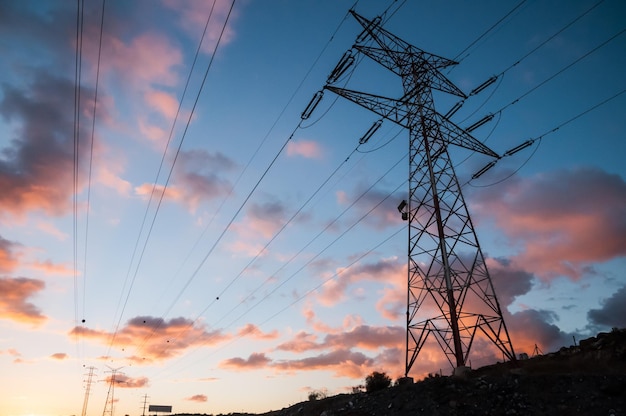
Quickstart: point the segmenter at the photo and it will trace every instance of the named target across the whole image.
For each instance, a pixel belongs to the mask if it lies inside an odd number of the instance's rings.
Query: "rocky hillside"
[[[284,409],[266,413],[262,416],[407,416],[423,415],[427,416],[518,415],[577,415],[626,416],[626,329],[606,333],[581,341],[579,345],[562,349],[557,352],[518,361],[515,366],[511,363],[498,364],[471,371],[463,377],[431,377],[413,384],[396,386],[370,393],[344,394],[300,403]]]

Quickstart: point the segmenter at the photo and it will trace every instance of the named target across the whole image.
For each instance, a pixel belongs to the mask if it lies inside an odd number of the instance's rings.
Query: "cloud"
[[[317,340],[317,335],[309,333],[303,331],[299,331],[292,340],[280,344],[275,348],[278,350],[301,353],[306,351],[320,349],[320,344],[316,342]]]
[[[288,142],[287,147],[287,155],[291,157],[292,156],[299,156],[310,159],[318,159],[322,157],[323,153],[321,146],[315,141],[301,139],[296,141],[292,140]]]
[[[19,244],[5,239],[0,236],[0,273],[10,272],[16,268],[19,262],[17,256],[13,253],[13,249],[19,246]]]
[[[613,328],[626,328],[626,285],[616,291],[613,295],[601,302],[602,306],[598,309],[592,309],[588,311],[587,316],[590,322],[595,325]]]
[[[241,358],[237,357],[228,359],[223,361],[219,363],[218,367],[224,369],[237,370],[241,370],[258,369],[263,368],[268,365],[272,361],[262,353],[253,353],[246,359]]]
[[[109,332],[90,329],[86,327],[74,327],[70,333],[72,337],[82,337],[86,339],[96,341],[106,345],[111,344],[125,353],[127,348],[131,349],[128,359],[139,364],[147,364],[157,361],[163,361],[174,357],[183,353],[190,348],[206,345],[215,345],[231,338],[218,331],[206,331],[204,327],[189,319],[180,317],[168,320],[147,316],[139,316],[129,320],[124,327],[120,328],[115,334]],[[114,335],[114,342],[110,341]]]
[[[231,188],[230,182],[220,177],[226,172],[233,169],[235,165],[233,161],[219,152],[213,154],[203,150],[195,150],[191,151],[183,151],[179,153],[172,183],[165,189],[163,185],[144,184],[135,188],[136,194],[148,199],[154,190],[155,194],[154,198],[158,198],[165,190],[164,199],[186,205],[191,212],[195,212],[200,203],[213,200],[229,192]]]
[[[334,372],[335,376],[339,377],[362,378],[377,364],[374,358],[371,358],[360,352],[355,352],[348,349],[339,349],[326,353],[320,354],[316,356],[293,360],[276,361],[271,366],[277,370],[290,372],[303,371],[325,370]]]
[[[182,64],[182,52],[172,44],[171,39],[159,33],[143,33],[126,42],[118,37],[106,34],[102,41],[102,54],[100,70],[104,76],[117,77],[134,90],[148,90],[151,85],[175,86],[179,80],[174,68]],[[98,47],[94,44],[92,50],[87,42],[83,49],[97,51]],[[96,42],[99,37],[95,36],[88,38]],[[93,56],[90,61],[97,62],[97,56]]]
[[[295,352],[303,352],[311,350],[334,349],[341,349],[348,345],[354,348],[374,351],[384,348],[398,348],[402,346],[406,335],[405,328],[397,326],[378,326],[360,325],[348,331],[328,334],[321,341],[316,343],[318,336],[304,332],[299,332],[294,339],[276,346],[276,350],[281,350]]]
[[[386,283],[394,280],[391,276],[398,275],[406,265],[399,263],[397,258],[391,258],[389,259],[382,259],[375,263],[363,264],[359,264],[346,268],[339,268],[336,273],[336,277],[328,281],[322,286],[318,296],[319,302],[326,306],[332,306],[345,299],[347,288],[358,282],[367,281],[374,281]]]
[[[57,360],[61,361],[66,359],[70,357],[65,353],[55,353],[51,355],[51,358]]]
[[[258,340],[269,340],[276,339],[279,335],[277,329],[269,333],[265,333],[260,330],[256,325],[251,324],[247,324],[238,331],[237,336],[242,337],[249,337]]]
[[[553,351],[565,345],[570,345],[572,338],[572,334],[563,333],[554,323],[557,319],[556,315],[553,311],[528,309],[504,317],[516,353],[525,352],[530,355],[536,345],[545,352]]]
[[[179,24],[191,37],[193,41],[198,42],[209,17],[211,17],[201,49],[204,53],[212,53],[222,32],[223,25],[229,12],[231,2],[224,0],[218,0],[214,2],[193,2],[185,3],[185,7],[181,7],[180,1],[172,0],[164,0],[164,5],[176,12],[180,14]],[[224,30],[220,44],[223,46],[234,39],[235,33],[232,25],[237,16],[236,8],[232,11],[229,22]]]
[[[0,115],[13,126],[13,138],[10,145],[0,150],[0,211],[17,216],[25,215],[29,211],[40,210],[51,216],[59,216],[71,211],[71,196],[73,192],[74,153],[73,149],[74,123],[72,111],[65,111],[74,107],[74,84],[70,81],[54,77],[42,70],[34,74],[34,81],[24,90],[3,83],[0,105]],[[84,126],[89,123],[82,122],[78,160],[82,163],[89,159],[84,157],[90,147],[88,141],[90,136]],[[91,90],[81,89],[82,100],[89,105],[89,96],[93,97]]]
[[[149,381],[147,377],[142,377],[132,378],[120,373],[115,374],[115,387],[120,388],[143,388],[149,386]],[[110,384],[113,379],[113,375],[108,375],[105,380],[107,384]]]
[[[207,396],[203,394],[198,394],[185,398],[185,400],[190,401],[202,403],[207,402],[208,400]]]
[[[41,271],[48,275],[73,276],[74,270],[70,266],[62,264],[55,264],[50,260],[46,260],[41,262],[37,261],[30,264],[30,268]]]
[[[232,248],[237,247],[244,252],[254,252],[255,242],[261,237],[264,239],[269,239],[285,224],[287,215],[286,208],[280,201],[275,200],[263,203],[249,203],[245,218],[240,222],[234,226],[238,239],[236,245],[230,247]]]
[[[519,267],[544,279],[549,279],[559,276],[566,276],[578,280],[593,263],[606,261],[626,255],[626,182],[620,177],[595,168],[579,168],[540,174],[528,179],[506,181],[502,187],[487,188],[478,192],[474,197],[473,210],[485,220],[492,219],[509,240],[521,246],[521,251],[510,260]]]
[[[38,325],[44,322],[47,318],[36,306],[27,300],[32,297],[44,289],[45,283],[40,280],[26,278],[22,277],[18,278],[9,278],[5,277],[0,279],[0,315],[0,319],[7,319],[22,323],[34,325]]]

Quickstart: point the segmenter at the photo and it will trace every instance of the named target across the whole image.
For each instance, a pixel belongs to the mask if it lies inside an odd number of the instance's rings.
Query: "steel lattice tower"
[[[409,372],[429,336],[434,336],[452,366],[465,368],[475,336],[485,337],[510,360],[515,360],[515,355],[495,292],[448,150],[450,144],[497,158],[498,154],[474,138],[471,134],[436,111],[433,98],[433,90],[465,98],[465,94],[441,73],[441,69],[454,65],[454,61],[428,53],[411,45],[382,28],[379,18],[371,21],[351,11],[363,29],[351,50],[347,52],[331,74],[324,88],[408,129],[410,145],[409,160],[409,198],[398,207],[408,221],[408,276],[406,356],[405,377]],[[404,94],[399,100],[341,88],[333,85],[352,63],[359,52],[401,77]],[[423,318],[424,312],[432,314],[429,318]]]

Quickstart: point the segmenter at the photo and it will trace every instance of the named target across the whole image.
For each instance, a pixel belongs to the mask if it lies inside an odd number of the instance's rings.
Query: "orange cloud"
[[[329,280],[322,286],[318,296],[319,302],[326,306],[332,306],[345,299],[348,287],[360,281],[371,281],[388,282],[390,277],[401,273],[405,265],[399,263],[395,257],[391,259],[382,259],[376,263],[364,264],[359,264],[346,268],[341,268],[337,270],[337,276],[331,280]]]
[[[279,335],[277,329],[269,333],[265,333],[261,331],[258,327],[252,324],[247,324],[238,331],[237,336],[240,337],[248,337],[253,338],[259,340],[267,340],[276,339]]]
[[[45,283],[40,280],[25,278],[0,278],[0,314],[0,318],[12,320],[21,323],[36,325],[43,323],[47,318],[35,305],[27,301],[28,299],[44,289]]]
[[[626,182],[618,176],[593,168],[581,168],[546,173],[527,179],[518,179],[505,182],[503,186],[488,188],[478,192],[473,199],[480,202],[474,203],[472,209],[488,221],[493,220],[497,226],[510,240],[521,246],[521,252],[511,259],[519,268],[535,274],[542,279],[549,279],[559,276],[566,276],[572,279],[579,279],[590,265],[626,255],[626,224],[623,220],[626,216]]]
[[[279,361],[272,364],[272,367],[278,370],[286,372],[324,370],[334,372],[335,376],[340,377],[348,377],[358,379],[362,378],[376,365],[375,360],[360,352],[355,352],[348,349],[340,349],[331,352],[322,354],[312,357],[308,357],[296,360],[291,360]]]
[[[66,359],[70,357],[65,353],[54,353],[56,354],[52,354],[51,357],[53,359],[61,361]]]
[[[143,388],[148,386],[149,382],[148,378],[144,377],[132,378],[120,373],[116,373],[114,377],[114,382],[116,387],[123,388]],[[107,384],[110,384],[113,379],[113,375],[108,375],[105,380]]]
[[[109,332],[94,330],[84,327],[74,327],[70,333],[72,337],[82,337],[109,345],[114,335],[113,346],[125,352],[127,348],[131,348],[130,355],[126,358],[137,363],[149,363],[166,360],[181,354],[190,348],[205,345],[214,345],[231,338],[218,331],[207,332],[205,328],[186,318],[174,318],[168,321],[161,318],[156,318],[148,316],[139,316],[128,321],[124,327],[120,329],[114,334]]]
[[[55,264],[50,260],[46,260],[42,262],[36,261],[30,264],[32,268],[43,272],[48,275],[72,276],[74,272],[72,268],[62,264]]]
[[[185,400],[190,401],[203,403],[208,401],[208,399],[206,395],[201,394],[197,394],[186,398],[185,399]]]
[[[319,144],[316,142],[308,140],[300,140],[296,141],[292,140],[287,143],[287,156],[301,156],[305,158],[314,159],[319,159],[322,155],[322,150]]]
[[[221,362],[218,366],[220,368],[234,370],[242,370],[257,369],[262,368],[268,365],[272,361],[262,353],[253,353],[246,359],[241,358],[237,357],[228,359]]]

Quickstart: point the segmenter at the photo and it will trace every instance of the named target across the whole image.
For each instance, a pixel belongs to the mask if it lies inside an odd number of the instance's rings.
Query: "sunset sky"
[[[47,0],[0,1],[0,386],[0,416],[81,415],[89,371],[94,369],[86,414],[96,415],[112,409],[107,401],[112,371],[116,370],[113,414],[141,415],[143,404],[171,405],[176,413],[267,412],[305,400],[310,392],[347,393],[373,371],[386,371],[394,380],[404,373],[407,260],[407,229],[396,208],[408,194],[408,132],[388,120],[365,145],[358,142],[378,116],[328,91],[306,121],[300,115],[361,31],[349,8],[370,19],[380,15],[385,28],[420,49],[460,62],[443,73],[467,94],[494,75],[497,82],[467,100],[451,120],[463,128],[492,113],[494,119],[471,134],[500,154],[530,139],[533,145],[501,161],[475,181],[471,176],[492,159],[456,147],[449,150],[517,353],[549,352],[626,323],[626,5],[622,0],[523,1],[261,0],[114,0],[85,2],[80,26],[76,2]],[[340,83],[347,88],[399,99],[403,93],[400,79],[367,57],[359,57]],[[449,374],[452,368],[436,345],[426,346],[410,373],[416,380],[434,371]],[[474,367],[502,358],[478,342],[470,361]],[[443,115],[457,99],[437,93],[434,105]]]

